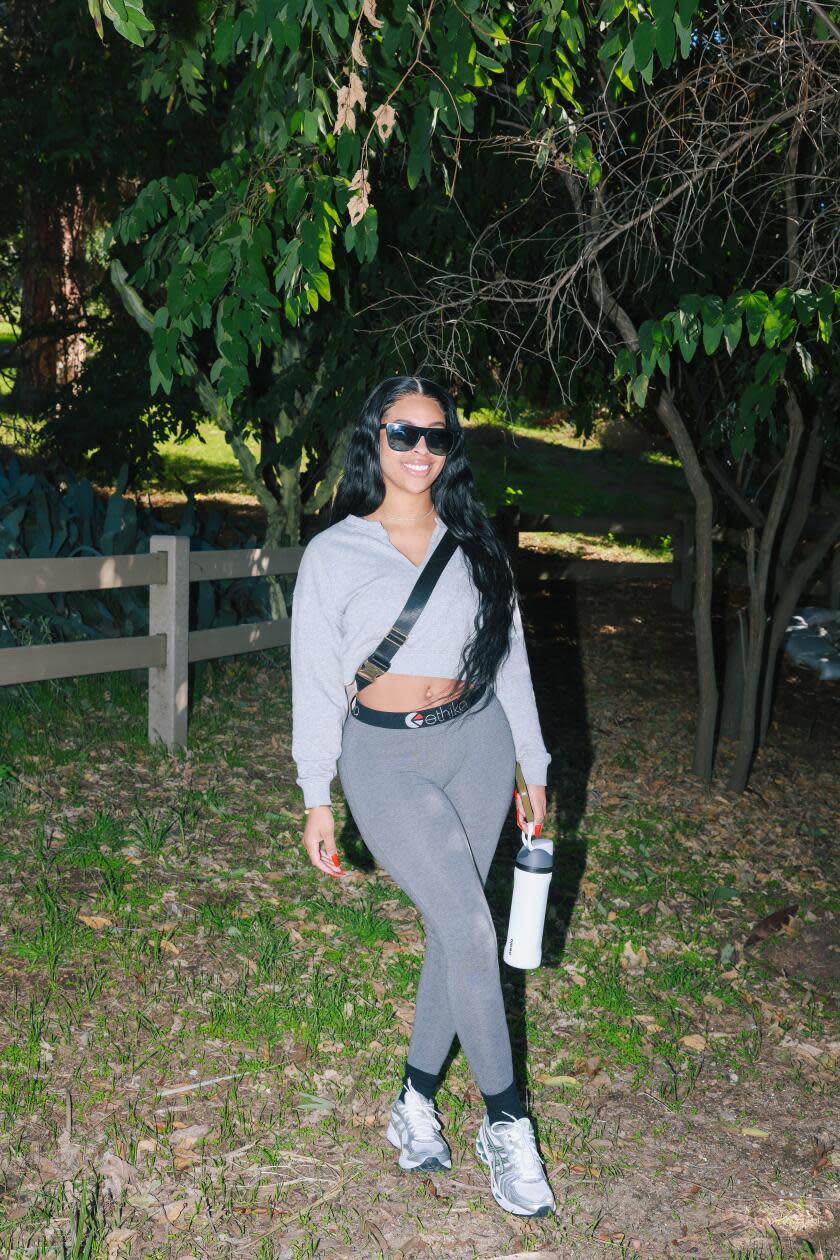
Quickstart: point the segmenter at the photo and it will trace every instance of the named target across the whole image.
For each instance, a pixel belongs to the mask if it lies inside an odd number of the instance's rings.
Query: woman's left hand
[[[546,815],[546,786],[528,783],[526,786],[533,810],[535,827],[533,834],[538,835]],[[526,822],[518,789],[514,788],[514,799],[516,807],[516,822],[519,829],[524,832],[526,828]]]

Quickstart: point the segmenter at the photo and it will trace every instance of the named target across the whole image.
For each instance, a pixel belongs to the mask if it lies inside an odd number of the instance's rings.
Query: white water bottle
[[[521,832],[523,844],[518,853],[515,864],[513,894],[503,958],[510,966],[521,969],[533,969],[540,965],[542,954],[542,941],[550,882],[553,868],[553,842],[548,839],[534,839],[533,813],[521,773],[517,773],[517,784],[526,820],[526,830]]]

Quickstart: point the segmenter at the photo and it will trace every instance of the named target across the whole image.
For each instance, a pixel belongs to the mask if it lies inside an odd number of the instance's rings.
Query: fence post
[[[678,513],[677,524],[673,545],[673,575],[671,595],[671,603],[682,612],[691,612],[693,604],[695,557],[694,515],[690,510]]]
[[[190,542],[188,537],[155,535],[150,538],[150,552],[165,552],[167,556],[167,583],[150,585],[149,635],[162,634],[166,640],[166,665],[149,668],[148,701],[148,742],[162,741],[170,750],[186,745],[188,700],[189,572]]]

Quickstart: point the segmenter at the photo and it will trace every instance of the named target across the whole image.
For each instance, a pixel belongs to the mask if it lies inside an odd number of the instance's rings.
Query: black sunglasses
[[[454,430],[438,426],[425,427],[406,422],[388,422],[378,425],[380,429],[385,428],[388,444],[391,449],[398,452],[406,452],[415,448],[421,436],[425,436],[428,453],[437,456],[445,456],[451,452],[456,435]]]

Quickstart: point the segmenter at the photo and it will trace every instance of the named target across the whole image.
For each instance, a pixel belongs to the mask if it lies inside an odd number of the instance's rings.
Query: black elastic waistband
[[[436,726],[460,716],[469,711],[480,700],[480,693],[476,690],[448,702],[427,708],[403,712],[377,710],[361,704],[355,696],[350,707],[350,714],[367,724],[384,727],[400,729],[418,729]]]

